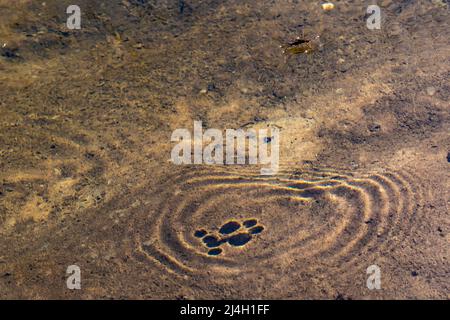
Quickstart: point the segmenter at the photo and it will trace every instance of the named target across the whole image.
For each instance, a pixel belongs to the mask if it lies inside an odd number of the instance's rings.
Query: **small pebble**
[[[435,88],[430,86],[431,87],[427,87],[426,90],[426,91],[429,96],[433,96],[436,92],[436,89]]]
[[[393,24],[390,29],[389,32],[390,35],[393,36],[399,36],[403,31],[402,27],[398,24]]]
[[[380,131],[381,127],[379,124],[370,124],[368,127],[369,131],[372,132],[376,132]]]

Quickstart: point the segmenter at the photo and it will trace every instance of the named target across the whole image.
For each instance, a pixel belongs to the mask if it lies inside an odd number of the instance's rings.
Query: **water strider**
[[[286,54],[295,55],[305,53],[303,54],[308,54],[312,53],[318,49],[320,45],[319,41],[320,37],[318,34],[316,37],[311,40],[299,37],[298,36],[295,40],[288,43],[280,46],[283,50],[283,53]]]

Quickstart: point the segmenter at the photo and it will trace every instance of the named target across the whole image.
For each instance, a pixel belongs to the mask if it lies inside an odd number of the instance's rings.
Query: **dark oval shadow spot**
[[[250,234],[246,233],[240,233],[232,236],[228,239],[228,243],[233,246],[242,246],[249,242],[251,239],[252,238]]]
[[[219,240],[217,237],[210,235],[203,238],[203,241],[207,247],[212,248],[217,247],[224,243],[226,241],[224,240]]]
[[[219,233],[224,234],[230,234],[234,232],[240,228],[241,226],[238,222],[234,221],[231,221],[225,224],[220,228]]]
[[[250,219],[243,222],[243,223],[246,228],[249,228],[255,226],[257,224],[257,220],[255,219]]]
[[[222,253],[222,249],[218,248],[214,248],[216,249],[212,249],[208,251],[208,255],[214,255],[214,256],[218,255]]]
[[[255,226],[257,227],[252,227],[254,228],[250,229],[250,233],[253,234],[257,234],[261,233],[264,229],[264,227],[262,226]]]
[[[195,237],[200,238],[204,237],[207,233],[206,230],[202,229],[198,230],[196,230],[194,234]]]

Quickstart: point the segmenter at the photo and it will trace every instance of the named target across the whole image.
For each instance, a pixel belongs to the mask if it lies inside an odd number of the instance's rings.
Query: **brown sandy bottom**
[[[380,299],[449,298],[449,154],[450,43],[448,35],[450,16],[448,1],[379,1],[384,19],[381,31],[366,28],[366,8],[370,1],[335,1],[336,9],[324,13],[319,1],[213,0],[191,1],[77,1],[82,10],[82,30],[66,30],[66,7],[74,1],[0,1],[0,298],[59,299],[84,298],[193,299],[249,298],[292,299]],[[177,127],[192,130],[194,121],[201,121],[206,128],[280,128],[280,172],[271,176],[261,176],[258,166],[173,165],[169,160],[173,145],[169,137]],[[279,46],[299,36],[309,38],[320,35],[318,50],[309,55],[285,56]],[[76,264],[82,269],[82,290],[66,289],[66,267]],[[375,264],[381,268],[381,290],[368,290],[366,268]]]

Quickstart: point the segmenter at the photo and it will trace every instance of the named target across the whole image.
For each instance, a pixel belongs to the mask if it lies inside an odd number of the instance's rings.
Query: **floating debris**
[[[322,3],[322,5],[321,5],[323,10],[326,11],[330,11],[334,9],[335,7],[335,5],[334,4],[330,2],[325,2],[327,3]]]

